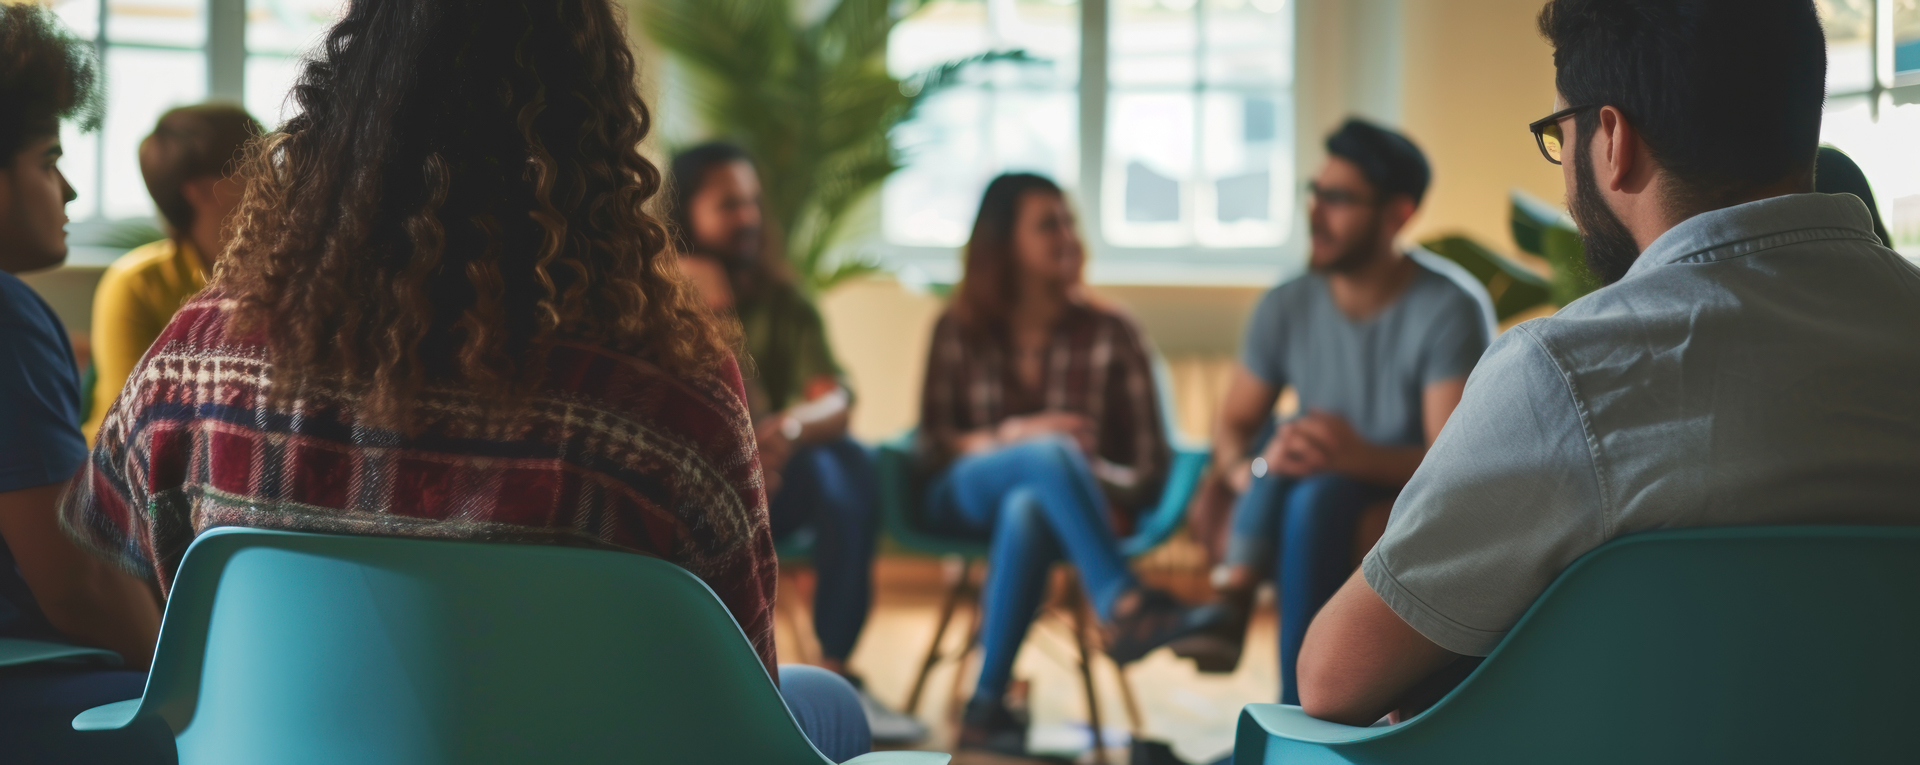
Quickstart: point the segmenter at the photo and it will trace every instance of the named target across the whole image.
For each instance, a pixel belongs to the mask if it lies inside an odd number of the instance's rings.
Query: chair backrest
[[[745,636],[706,584],[678,566],[636,554],[554,547],[217,529],[201,535],[189,549],[174,585],[141,711],[162,715],[175,730],[182,763],[566,763],[825,762],[798,728]]]
[[[1566,570],[1477,671],[1440,704],[1366,747],[1382,761],[1573,762],[1870,762],[1913,758],[1911,738],[1900,734],[1920,710],[1920,528],[1748,527],[1657,532],[1623,537],[1585,556]],[[1434,759],[1442,751],[1471,756]]]

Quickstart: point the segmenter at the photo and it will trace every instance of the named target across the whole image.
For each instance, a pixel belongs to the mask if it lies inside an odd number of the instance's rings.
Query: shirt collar
[[[1762,246],[1773,246],[1782,242],[1762,242],[1791,234],[1795,242],[1821,238],[1860,238],[1877,244],[1880,240],[1873,230],[1871,215],[1859,198],[1849,194],[1804,193],[1773,197],[1699,214],[1676,225],[1656,239],[1628,270],[1628,277],[1662,266],[1684,261],[1699,262],[1746,254]],[[1745,243],[1754,243],[1754,247],[1733,247]]]

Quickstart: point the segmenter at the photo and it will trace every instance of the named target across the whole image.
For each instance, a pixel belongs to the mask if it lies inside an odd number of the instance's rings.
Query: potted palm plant
[[[646,33],[692,74],[694,106],[708,126],[749,151],[761,166],[767,218],[785,244],[785,254],[805,289],[816,292],[879,268],[873,258],[834,251],[847,234],[856,207],[902,164],[889,138],[892,128],[911,117],[916,105],[975,65],[991,61],[1032,61],[1021,51],[994,52],[952,62],[901,80],[888,72],[885,59],[886,41],[894,26],[929,0],[840,0],[815,20],[804,20],[792,0],[644,0],[639,14]]]

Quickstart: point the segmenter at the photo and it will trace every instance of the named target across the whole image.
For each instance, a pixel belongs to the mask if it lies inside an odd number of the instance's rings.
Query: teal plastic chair
[[[144,697],[88,710],[73,720],[76,730],[115,730],[141,718],[158,717],[173,729],[182,765],[345,763],[376,765],[547,763],[826,763],[801,732],[742,631],[705,583],[673,564],[636,554],[544,546],[337,536],[231,528],[208,531],[191,544],[174,584]],[[863,765],[939,765],[946,754],[884,751],[852,760]]]
[[[1920,528],[1746,527],[1644,533],[1616,540],[1580,558],[1559,577],[1476,671],[1431,709],[1399,725],[1356,728],[1308,718],[1296,706],[1248,705],[1240,718],[1234,759],[1240,765],[1311,763],[1782,763],[1911,761],[1917,755],[1910,731],[1920,706]]]
[[[37,664],[58,664],[92,666],[104,669],[120,668],[124,661],[119,654],[108,650],[67,644],[12,638],[0,638],[0,669]]]

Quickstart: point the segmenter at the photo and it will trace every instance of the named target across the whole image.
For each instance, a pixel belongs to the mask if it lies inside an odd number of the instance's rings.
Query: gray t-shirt
[[[1376,317],[1358,323],[1343,314],[1333,300],[1326,276],[1310,273],[1275,287],[1258,304],[1245,334],[1241,359],[1247,369],[1276,390],[1293,385],[1303,410],[1320,409],[1343,417],[1367,440],[1378,445],[1417,446],[1425,444],[1421,393],[1432,383],[1467,376],[1490,343],[1494,328],[1492,305],[1484,289],[1460,266],[1422,249],[1407,253],[1420,269],[1403,294]]]
[[[1878,243],[1867,209],[1851,195],[1800,194],[1763,200],[1692,217],[1654,241],[1621,281],[1573,302],[1553,317],[1529,321],[1502,335],[1472,374],[1461,403],[1394,507],[1385,535],[1362,563],[1366,582],[1406,624],[1456,654],[1487,655],[1569,563],[1615,537],[1655,529],[1770,524],[1920,524],[1920,270]]]

